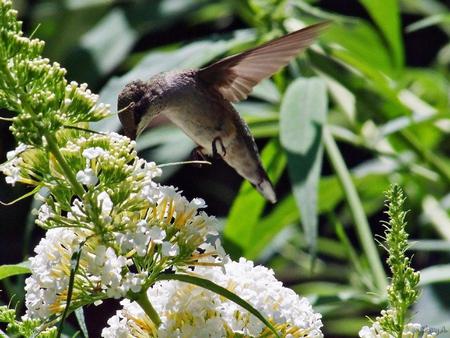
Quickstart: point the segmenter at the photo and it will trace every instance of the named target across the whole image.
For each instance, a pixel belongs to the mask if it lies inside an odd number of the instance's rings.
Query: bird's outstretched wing
[[[237,102],[246,99],[255,85],[289,63],[289,61],[301,51],[311,45],[317,36],[330,22],[322,22],[304,28],[268,42],[255,48],[242,53],[230,56],[200,70],[199,75],[202,80],[206,82],[221,93],[224,98],[232,102]]]

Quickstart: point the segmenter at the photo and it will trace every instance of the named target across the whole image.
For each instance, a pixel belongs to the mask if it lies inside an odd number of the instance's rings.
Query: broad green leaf
[[[80,51],[73,54],[72,58],[80,58],[80,52],[89,54],[92,63],[86,72],[90,72],[94,69],[101,75],[106,74],[116,67],[128,54],[139,36],[133,28],[132,23],[130,23],[125,12],[121,8],[116,8],[108,12],[96,26],[87,33],[81,37],[80,44]],[[93,78],[89,78],[85,81],[91,80]]]
[[[323,152],[322,139],[322,128],[326,120],[326,114],[328,107],[327,93],[325,83],[319,78],[297,79],[287,89],[281,106],[280,123],[280,141],[287,154],[288,169],[294,195],[301,214],[303,228],[310,250],[314,253],[316,243],[318,222],[317,205],[318,184],[320,176]]]
[[[369,13],[382,32],[391,49],[393,57],[395,61],[395,65],[397,69],[402,68],[404,60],[403,49],[403,44],[401,36],[401,27],[399,5],[399,0],[385,0],[381,1],[377,0],[359,0]]]
[[[271,104],[259,102],[248,101],[244,101],[234,105],[236,109],[239,113],[245,120],[249,124],[256,122],[267,121],[273,121],[278,122],[279,119],[278,108]]]
[[[389,87],[385,77],[378,71],[358,61],[358,64],[351,65],[358,69],[357,66],[365,67],[358,72],[350,67],[343,64],[335,58],[309,50],[310,60],[316,68],[342,85],[353,93],[356,100],[357,121],[365,121],[366,119],[373,118],[376,113],[378,118],[382,117],[386,119],[401,116],[409,116],[411,113],[400,101],[397,96],[397,92]],[[344,56],[345,51],[333,50],[333,53],[337,53],[337,58]],[[360,74],[366,72],[370,72],[371,82],[368,77]]]
[[[233,257],[239,257],[253,246],[253,241],[252,237],[254,233],[259,231],[259,220],[266,205],[266,201],[252,185],[245,180],[241,187],[237,197],[234,201],[225,226],[224,233],[224,243],[228,252]],[[263,164],[273,184],[276,184],[282,173],[286,164],[286,158],[277,141],[273,140],[264,148],[261,155]]]
[[[347,21],[349,18],[345,16],[336,14],[331,12],[324,11],[324,10],[320,8],[315,6],[311,6],[307,0],[292,0],[291,3],[302,11],[314,17],[320,18],[325,20],[329,20],[335,22]]]
[[[175,280],[195,285],[204,288],[224,297],[242,307],[263,322],[277,337],[279,337],[278,333],[269,321],[256,309],[250,304],[246,301],[237,295],[223,287],[209,280],[202,278],[189,275],[181,274],[160,274],[157,278],[157,280]]]
[[[0,268],[0,280],[13,276],[18,275],[27,274],[31,273],[31,271],[29,267],[29,262],[22,262],[22,263],[11,265],[1,265]]]

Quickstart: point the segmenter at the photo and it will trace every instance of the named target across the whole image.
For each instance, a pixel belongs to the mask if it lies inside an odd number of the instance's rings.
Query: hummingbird
[[[123,126],[124,134],[134,140],[147,127],[154,117],[160,114],[164,115],[187,134],[198,146],[195,150],[196,154],[202,157],[220,157],[239,174],[246,179],[270,202],[276,203],[277,199],[272,183],[262,165],[256,144],[246,123],[235,109],[232,104],[246,99],[255,85],[288,64],[299,52],[310,46],[321,31],[327,26],[329,22],[321,22],[293,32],[246,51],[222,59],[210,65],[200,69],[178,70],[160,73],[152,77],[147,81],[138,80],[128,83],[118,96],[118,104],[119,118]]]

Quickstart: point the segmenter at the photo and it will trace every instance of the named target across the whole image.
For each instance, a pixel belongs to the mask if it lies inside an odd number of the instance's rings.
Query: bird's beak
[[[122,123],[123,129],[125,136],[129,137],[130,139],[135,140],[137,135],[137,126],[135,122],[134,113],[134,103],[132,103],[126,107],[118,112],[119,119]]]

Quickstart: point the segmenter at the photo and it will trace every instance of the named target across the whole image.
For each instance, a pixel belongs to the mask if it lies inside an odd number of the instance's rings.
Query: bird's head
[[[125,86],[125,87],[118,96],[118,114],[124,130],[124,134],[131,139],[135,139],[142,130],[139,125],[142,119],[142,117],[148,109],[147,86],[143,81],[133,81]]]

